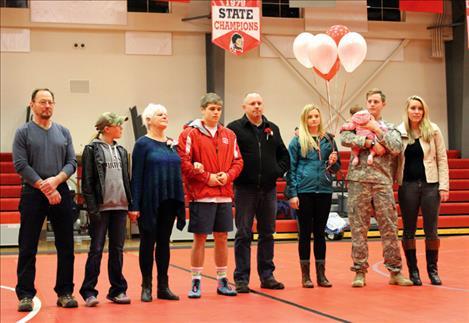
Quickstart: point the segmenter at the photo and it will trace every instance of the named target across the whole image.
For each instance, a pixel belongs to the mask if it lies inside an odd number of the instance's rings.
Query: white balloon
[[[293,43],[293,52],[295,57],[301,64],[307,68],[312,68],[313,64],[309,61],[308,54],[308,46],[309,42],[315,37],[311,33],[305,32],[298,34]]]
[[[324,74],[327,74],[335,64],[337,57],[337,46],[335,42],[329,35],[320,33],[322,34],[317,34],[311,42],[309,42],[308,49],[308,56],[310,61],[317,70]]]
[[[344,68],[348,72],[353,72],[364,60],[366,56],[367,50],[367,44],[364,38],[358,33],[354,32],[350,32],[343,36],[339,43],[338,48],[338,55],[341,62]]]

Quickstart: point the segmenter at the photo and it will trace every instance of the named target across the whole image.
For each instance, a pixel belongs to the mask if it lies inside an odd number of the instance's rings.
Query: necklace
[[[318,155],[319,160],[322,160],[320,145],[321,139],[319,135],[313,135],[312,137],[315,142],[316,142],[317,148],[316,148]]]

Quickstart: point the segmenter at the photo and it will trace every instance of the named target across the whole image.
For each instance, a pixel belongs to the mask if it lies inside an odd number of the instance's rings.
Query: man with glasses
[[[227,127],[235,132],[244,162],[244,167],[240,175],[235,181],[235,200],[236,212],[235,221],[237,229],[235,240],[235,254],[236,268],[234,274],[237,293],[249,293],[250,263],[253,221],[255,216],[257,221],[257,230],[259,234],[257,256],[257,268],[261,283],[261,288],[274,289],[284,289],[284,285],[275,279],[273,275],[275,268],[273,261],[274,251],[274,238],[277,202],[276,189],[277,178],[282,177],[288,171],[290,163],[289,153],[284,144],[277,126],[263,115],[263,98],[257,93],[249,93],[245,97],[242,105],[245,115],[241,118],[230,123]]]
[[[22,178],[22,190],[19,208],[21,215],[19,238],[19,255],[17,269],[17,279],[16,293],[19,300],[18,311],[23,312],[33,311],[33,299],[36,293],[34,284],[36,268],[35,268],[37,248],[41,231],[46,214],[51,222],[54,233],[57,252],[57,266],[56,281],[54,289],[58,296],[57,306],[67,308],[77,307],[77,302],[72,295],[74,286],[73,281],[74,252],[73,225],[74,220],[71,195],[66,181],[76,170],[77,162],[69,130],[51,120],[55,108],[54,95],[49,89],[35,89],[32,94],[30,106],[34,118],[16,130],[13,145],[13,160],[16,171]]]

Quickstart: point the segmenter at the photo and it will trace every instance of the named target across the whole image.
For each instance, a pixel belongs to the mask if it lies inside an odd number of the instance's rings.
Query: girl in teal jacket
[[[317,106],[310,104],[304,107],[300,117],[299,136],[293,138],[289,145],[290,163],[290,170],[287,175],[287,189],[286,193],[291,207],[298,210],[299,244],[299,253],[302,276],[302,285],[306,288],[314,287],[310,277],[310,255],[311,233],[314,233],[314,252],[316,268],[317,284],[322,287],[331,287],[332,285],[325,276],[325,260],[326,246],[324,232],[330,210],[332,198],[332,174],[340,170],[340,161],[336,144],[331,134],[326,133],[322,121],[321,112]]]

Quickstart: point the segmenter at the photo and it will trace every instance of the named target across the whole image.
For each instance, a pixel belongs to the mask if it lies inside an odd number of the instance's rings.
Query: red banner
[[[235,55],[241,55],[250,50],[256,47],[260,44],[260,27],[261,1],[257,0],[212,0],[211,4],[212,20],[212,42],[218,46]]]
[[[442,14],[443,12],[443,0],[400,0],[399,2],[399,6],[401,11],[405,11],[426,12],[438,13]]]

